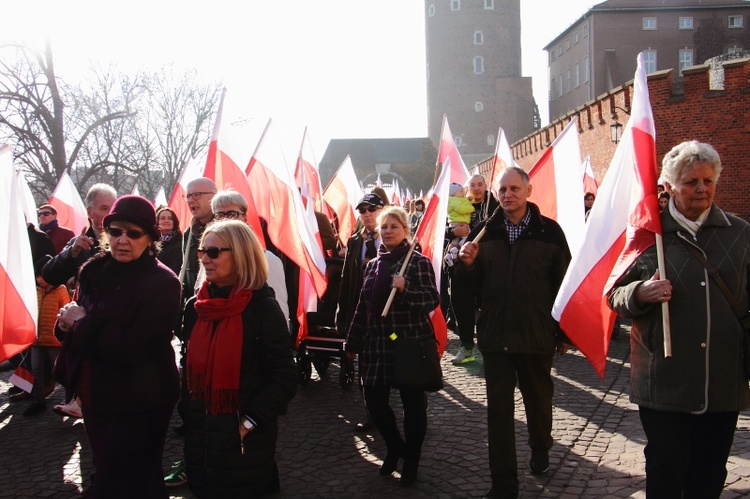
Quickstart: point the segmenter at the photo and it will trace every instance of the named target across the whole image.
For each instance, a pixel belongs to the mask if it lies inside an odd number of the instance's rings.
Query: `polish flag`
[[[598,185],[591,165],[590,158],[590,154],[585,157],[581,166],[582,175],[583,179],[583,188],[584,194],[590,192],[596,196],[598,189]]]
[[[229,124],[222,122],[225,101],[227,90],[223,88],[213,134],[209,147],[203,176],[215,182],[219,191],[231,188],[241,194],[248,204],[248,210],[246,214],[246,220],[257,236],[260,243],[265,250],[265,242],[258,212],[256,210],[256,200],[253,196],[246,175],[238,165],[244,163],[243,158],[247,157],[248,150],[246,137],[239,137],[235,135]]]
[[[191,181],[203,176],[203,165],[191,156],[187,161],[173,190],[169,201],[167,204],[170,209],[175,212],[180,222],[180,229],[183,233],[190,227],[192,220],[192,213],[185,198],[187,191],[187,186]]]
[[[23,213],[25,216],[27,223],[31,223],[36,225],[37,217],[37,209],[36,202],[23,172],[22,168],[16,168],[16,176],[17,186],[19,190]]]
[[[306,127],[303,134],[303,140],[300,149],[295,170],[295,180],[298,187],[301,191],[302,199],[306,206],[309,198],[313,200],[313,207],[315,211],[323,212],[322,193],[322,188],[320,180],[318,163],[315,159],[309,137],[308,132]]]
[[[22,194],[18,188],[18,183],[12,161],[12,152],[10,146],[0,146],[0,194],[4,202],[0,203],[0,220],[7,236],[0,243],[0,319],[0,363],[23,350],[36,339],[38,311],[36,289],[31,249],[22,207]]]
[[[363,196],[362,190],[355,174],[350,156],[348,154],[337,171],[331,179],[323,192],[323,199],[336,215],[338,222],[338,236],[341,244],[345,246],[348,240],[352,236],[358,217],[355,211],[356,205]]]
[[[453,177],[452,158],[446,157],[443,163],[441,172],[425,210],[424,214],[417,230],[416,237],[421,247],[421,253],[431,260],[435,274],[437,289],[441,289],[441,272],[443,261],[445,222],[446,224],[450,182]],[[431,321],[438,341],[438,348],[440,355],[444,352],[447,342],[447,327],[439,304],[430,314]]]
[[[251,198],[256,201],[259,216],[266,220],[268,236],[273,244],[303,271],[309,274],[318,297],[322,297],[326,289],[325,260],[319,240],[317,223],[311,224],[307,219],[300,194],[293,176],[284,159],[280,146],[271,138],[272,122],[270,118],[246,169],[248,183],[251,187]]]
[[[657,166],[655,148],[655,129],[649,96],[642,52],[638,57],[634,83],[632,113],[605,177],[599,189],[598,200],[590,211],[583,244],[573,258],[558,294],[552,312],[553,317],[559,321],[561,328],[587,358],[599,375],[603,378],[615,315],[607,305],[607,295],[613,284],[641,253],[655,243],[655,234],[661,233],[657,194]]]
[[[156,207],[163,206],[167,206],[168,204],[163,186],[161,187],[160,187],[155,198],[154,203]],[[182,220],[181,217],[180,220]]]
[[[539,207],[542,214],[557,221],[563,230],[572,254],[576,253],[581,244],[585,227],[585,213],[579,173],[581,162],[577,125],[578,118],[574,117],[546,150],[529,172],[532,186],[532,192],[528,199]]]
[[[499,187],[499,180],[502,174],[502,171],[509,166],[519,166],[514,159],[509,143],[502,127],[500,126],[496,143],[496,148],[493,160],[493,168],[490,177],[490,185],[492,190],[497,194]]]
[[[295,346],[299,346],[300,342],[308,335],[309,329],[307,318],[308,312],[317,312],[318,299],[311,274],[309,271],[300,268],[299,275],[297,308],[296,315],[299,327]],[[314,235],[319,250],[323,255],[323,247],[316,216],[313,210],[313,203],[309,202],[307,203],[302,203],[303,214],[306,224]],[[307,181],[304,169],[301,174],[303,183]],[[325,262],[322,270],[325,272]]]
[[[131,195],[138,196],[140,196],[140,193],[138,187],[137,182],[135,182],[132,190]]]
[[[88,218],[87,211],[81,198],[72,180],[65,170],[59,181],[48,202],[55,208],[58,214],[57,219],[60,226],[64,226],[69,228],[77,235],[82,234],[88,227]]]
[[[448,123],[447,117],[445,114],[443,117],[440,141],[438,155],[438,163],[444,164],[449,157],[452,165],[450,183],[456,183],[464,185],[470,177],[469,173],[461,157],[456,145]]]

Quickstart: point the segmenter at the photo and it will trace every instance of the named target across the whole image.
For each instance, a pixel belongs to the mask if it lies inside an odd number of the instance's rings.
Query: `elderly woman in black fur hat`
[[[147,199],[137,196],[123,196],[117,200],[103,222],[106,236],[103,247],[108,249],[91,258],[80,268],[76,300],[62,308],[57,321],[58,334],[63,335],[63,346],[56,368],[58,377],[66,387],[66,399],[80,397],[86,431],[92,448],[95,470],[91,493],[93,498],[167,498],[161,463],[168,423],[179,394],[179,379],[171,343],[172,331],[180,312],[180,283],[175,274],[156,259],[158,238],[154,208]]]

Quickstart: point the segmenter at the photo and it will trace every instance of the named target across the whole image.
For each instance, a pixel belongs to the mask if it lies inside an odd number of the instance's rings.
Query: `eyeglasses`
[[[380,206],[371,206],[367,208],[361,207],[363,208],[358,208],[359,214],[363,214],[369,211],[371,213],[375,212],[383,208]]]
[[[185,195],[185,199],[190,202],[191,198],[195,200],[196,201],[200,200],[203,195],[206,194],[215,194],[215,191],[211,191],[207,192],[199,192],[189,193]]]
[[[220,211],[214,212],[214,218],[217,220],[222,220],[227,219],[231,220],[238,219],[246,213],[233,210],[229,211],[222,212]]]
[[[130,239],[139,239],[146,235],[145,232],[133,229],[124,230],[119,228],[113,227],[107,227],[106,230],[107,234],[112,238],[117,238],[122,237],[123,233]]]
[[[46,211],[42,212],[38,212],[38,215],[39,217],[44,216],[48,216],[52,214],[50,211]]]
[[[224,248],[212,246],[207,248],[197,248],[197,255],[199,259],[202,259],[204,255],[208,256],[212,260],[218,258],[221,252],[226,251],[232,251],[232,248]]]

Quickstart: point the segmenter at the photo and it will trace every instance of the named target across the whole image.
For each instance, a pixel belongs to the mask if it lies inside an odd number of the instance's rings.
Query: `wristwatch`
[[[246,416],[245,415],[242,419],[242,423],[243,427],[249,431],[251,431],[255,428],[255,424]]]

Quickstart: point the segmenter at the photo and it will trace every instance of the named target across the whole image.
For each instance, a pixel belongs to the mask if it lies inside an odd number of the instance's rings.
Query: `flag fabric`
[[[71,178],[65,170],[59,181],[48,202],[57,212],[57,219],[60,226],[64,226],[69,228],[77,235],[79,235],[88,228],[88,217],[86,208]]]
[[[595,175],[592,168],[590,160],[590,154],[585,157],[581,166],[581,169],[583,181],[583,189],[584,193],[591,193],[596,196],[598,189],[598,184],[596,180]]]
[[[183,233],[190,227],[192,219],[192,213],[185,197],[188,185],[191,181],[203,176],[203,164],[197,161],[194,157],[190,157],[184,166],[180,176],[172,192],[170,199],[167,204],[170,209],[175,212],[180,222],[180,229]]]
[[[32,373],[23,367],[19,365],[14,371],[10,377],[9,382],[18,388],[28,393],[32,392],[34,381],[34,377]]]
[[[313,207],[315,211],[323,212],[322,189],[319,173],[319,168],[312,149],[311,142],[308,135],[307,128],[305,128],[295,170],[295,180],[297,185],[300,190],[303,202],[307,205],[309,199],[313,199]]]
[[[338,236],[341,244],[345,246],[352,235],[357,221],[355,210],[356,205],[362,197],[363,193],[354,171],[350,156],[348,154],[337,171],[331,179],[323,192],[323,199],[335,214],[338,221]]]
[[[421,247],[421,253],[431,260],[435,274],[437,288],[441,290],[441,272],[443,260],[445,226],[447,218],[447,211],[450,185],[453,171],[452,164],[452,158],[446,157],[439,177],[425,210],[424,214],[417,230],[416,237]],[[447,343],[447,326],[440,305],[430,313],[430,317],[438,343],[438,350],[441,356],[444,351]]]
[[[493,160],[493,167],[490,175],[489,184],[492,190],[497,194],[499,187],[499,180],[503,170],[509,166],[519,166],[514,159],[509,143],[502,127],[500,126],[496,143],[496,148]]]
[[[159,188],[159,189],[154,200],[154,203],[156,207],[163,206],[167,206],[168,204],[163,186]]]
[[[326,289],[325,260],[321,247],[316,237],[317,223],[311,224],[305,214],[301,197],[293,176],[284,159],[280,146],[272,139],[272,122],[270,118],[246,169],[246,173],[252,196],[258,204],[258,214],[266,220],[268,235],[273,245],[310,276],[317,296],[322,297]]]
[[[219,190],[233,189],[243,196],[247,203],[248,209],[246,216],[246,220],[257,236],[260,243],[265,250],[265,242],[262,228],[256,206],[256,202],[254,198],[244,171],[239,166],[249,150],[246,146],[247,142],[244,137],[236,137],[227,123],[222,121],[227,92],[226,88],[223,88],[221,96],[212,138],[209,147],[203,176],[214,181]]]
[[[438,163],[444,164],[450,158],[452,167],[450,174],[450,183],[456,183],[464,185],[470,177],[469,173],[460,155],[449,126],[447,116],[443,116],[438,155]]]
[[[308,335],[309,329],[307,318],[308,313],[317,311],[318,299],[311,274],[308,270],[300,268],[298,286],[298,295],[296,315],[299,327],[295,346],[299,346],[300,342]],[[315,240],[321,252],[323,252],[322,242],[312,202],[308,202],[303,208],[305,221],[314,234]],[[304,171],[301,178],[306,181]],[[323,270],[325,273],[325,263]]]
[[[133,186],[133,188],[131,192],[131,195],[138,196],[140,196],[140,192],[139,191],[137,182],[135,182]]]
[[[657,166],[655,148],[655,128],[649,98],[646,74],[641,53],[638,58],[632,103],[632,113],[599,191],[597,200],[590,212],[583,243],[579,251],[575,254],[555,301],[552,314],[566,334],[586,357],[602,378],[604,373],[608,348],[615,316],[607,305],[607,294],[616,280],[635,260],[638,256],[655,242],[655,234],[661,232],[657,195]]]
[[[18,188],[18,183],[13,166],[11,147],[6,145],[0,147],[0,194],[4,202],[0,203],[0,221],[7,236],[0,241],[0,307],[0,363],[23,350],[36,339],[38,311],[36,285],[30,243],[22,206],[22,194]]]
[[[580,247],[585,227],[585,210],[579,175],[581,162],[577,126],[578,118],[574,117],[546,150],[528,173],[533,187],[528,200],[538,205],[543,215],[556,220],[563,230],[572,254]]]
[[[16,175],[17,187],[19,190],[22,206],[22,210],[28,224],[29,223],[36,224],[38,218],[37,213],[37,208],[35,200],[24,174],[21,168],[16,168]]]

